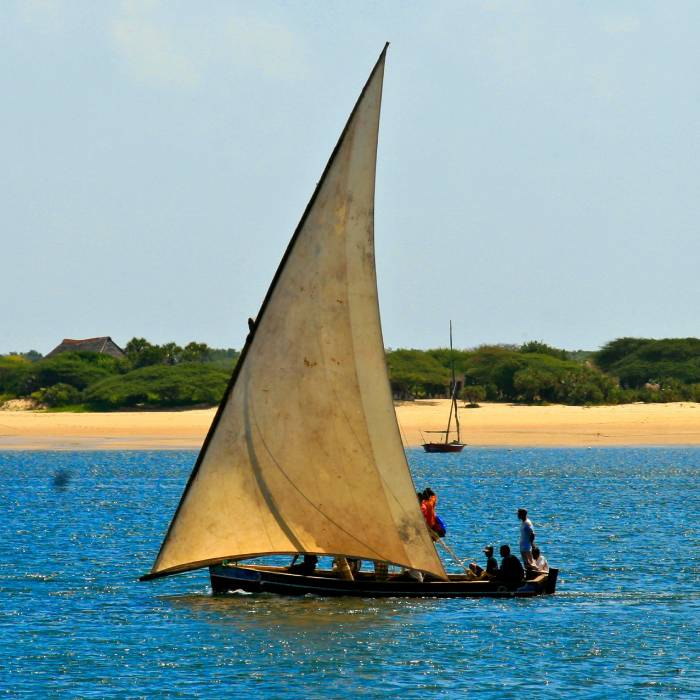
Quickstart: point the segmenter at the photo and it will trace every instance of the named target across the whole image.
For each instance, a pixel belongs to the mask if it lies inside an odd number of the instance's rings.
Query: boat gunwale
[[[221,565],[209,567],[213,594],[225,594],[239,589],[252,593],[267,593],[297,595],[301,594],[362,597],[483,597],[502,598],[529,597],[554,594],[548,588],[549,572],[540,574],[532,579],[528,579],[516,589],[507,588],[501,581],[469,580],[461,574],[452,574],[447,581],[437,579],[421,582],[397,575],[384,580],[371,580],[369,572],[365,572],[369,578],[349,580],[330,575],[330,570],[324,575],[309,575],[290,572],[287,568],[259,565]],[[259,578],[236,577],[236,569],[259,574]],[[558,569],[553,569],[555,588]],[[225,569],[230,569],[229,576]]]

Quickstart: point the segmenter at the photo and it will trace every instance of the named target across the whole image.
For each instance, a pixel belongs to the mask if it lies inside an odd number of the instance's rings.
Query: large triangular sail
[[[374,260],[373,210],[377,141],[386,46],[363,90],[280,265],[182,497],[149,578],[190,570],[226,559],[238,559],[265,554],[307,552],[387,561],[444,576],[444,571],[421,514],[403,450],[389,387],[379,317]]]

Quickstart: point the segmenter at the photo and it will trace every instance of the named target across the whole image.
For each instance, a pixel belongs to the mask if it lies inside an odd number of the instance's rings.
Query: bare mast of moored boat
[[[462,450],[465,445],[461,440],[460,425],[459,420],[457,400],[457,386],[454,359],[452,325],[451,319],[449,324],[450,346],[450,353],[451,375],[450,397],[451,401],[446,431],[425,431],[430,432],[444,433],[444,442],[425,442],[423,445],[425,451],[433,453],[458,452]],[[452,431],[451,427],[453,412],[454,414],[456,429],[456,439],[451,441],[450,436]]]
[[[461,444],[460,427],[457,400],[457,387],[455,370],[453,345],[452,322],[450,319],[449,326],[450,348],[451,376],[451,403],[445,440],[448,444],[451,425],[451,421],[453,410],[454,414],[456,427],[456,442]]]

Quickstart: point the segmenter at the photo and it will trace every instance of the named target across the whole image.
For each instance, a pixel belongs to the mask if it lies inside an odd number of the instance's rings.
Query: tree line
[[[31,398],[48,407],[75,410],[114,410],[122,408],[145,408],[203,406],[215,405],[220,401],[239,353],[236,349],[215,349],[203,343],[192,342],[183,347],[172,342],[159,345],[151,343],[143,338],[133,338],[124,347],[126,358],[116,358],[109,355],[83,351],[67,352],[45,358],[34,351],[27,353],[13,353],[0,357],[0,402],[15,398]]]
[[[529,404],[558,403],[573,405],[613,404],[635,402],[700,401],[700,338],[667,339],[619,338],[608,343],[598,352],[568,351],[535,340],[521,345],[487,345],[467,350],[434,349],[430,350],[401,349],[387,350],[386,355],[392,390],[397,399],[449,397],[452,364],[461,389],[459,397],[474,405],[480,401],[520,402]],[[221,399],[240,352],[234,349],[216,349],[195,341],[182,347],[174,343],[153,344],[143,338],[134,338],[127,343],[123,360],[91,352],[66,352],[46,359],[34,351],[0,356],[0,403],[13,398],[32,398],[43,405],[62,410],[114,410],[122,408],[148,408],[216,405]]]
[[[482,400],[529,403],[558,403],[576,405],[612,404],[636,402],[700,401],[700,338],[661,339],[621,338],[609,342],[599,352],[567,351],[535,340],[521,345],[487,345],[469,350],[388,350],[387,357],[392,387],[395,398],[426,398],[447,395],[453,362],[457,379],[463,386],[460,397],[473,404]]]

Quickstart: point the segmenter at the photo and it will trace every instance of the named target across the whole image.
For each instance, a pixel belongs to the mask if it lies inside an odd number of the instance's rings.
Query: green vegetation
[[[21,396],[25,396],[29,394],[29,377],[31,372],[32,362],[17,354],[13,354],[8,356],[0,357],[0,394],[10,398],[15,398]]]
[[[700,338],[654,340],[635,338],[623,338],[608,343],[598,352],[562,350],[538,341],[530,341],[518,347],[504,345],[482,346],[472,350],[402,350],[388,351],[387,356],[393,392],[399,398],[448,396],[450,380],[450,362],[454,362],[458,382],[464,380],[461,397],[471,405],[483,400],[531,403],[560,403],[574,405],[611,404],[639,401],[656,402],[688,400],[700,401]]]
[[[51,358],[43,358],[33,351],[25,354],[16,353],[0,357],[0,403],[10,399],[30,397],[52,410],[112,410],[129,407],[147,408],[204,405],[216,405],[221,399],[240,352],[233,349],[214,349],[202,343],[190,343],[183,348],[174,343],[155,345],[142,338],[133,338],[125,347],[126,359],[117,359],[108,355],[82,351],[62,353]]]
[[[449,383],[449,370],[442,364],[427,352],[419,350],[401,349],[387,351],[386,356],[393,394],[398,398],[410,398],[414,396],[442,394]]]
[[[172,342],[160,346],[152,344],[143,338],[134,338],[127,343],[124,349],[131,367],[136,368],[163,364],[172,366],[183,363],[214,363],[224,368],[232,369],[240,353],[233,349],[214,349],[203,343],[191,342],[183,348]]]
[[[630,388],[641,388],[649,384],[667,385],[674,379],[681,385],[700,383],[700,339],[692,338],[654,340],[634,338],[622,338],[606,344],[596,356],[596,362],[601,369],[618,377],[622,386]]]
[[[479,402],[485,400],[486,396],[486,389],[482,386],[473,384],[471,385],[466,385],[462,392],[462,397],[467,403],[467,407],[474,408],[479,407]]]
[[[497,346],[487,346],[478,348],[472,352],[465,374],[465,384],[483,386],[486,400],[532,403],[559,403],[575,405],[616,402],[616,381],[589,364],[567,359],[566,352],[540,344],[528,343],[516,350]]]
[[[612,404],[634,402],[700,401],[700,338],[668,339],[621,338],[608,343],[598,352],[562,350],[534,340],[520,346],[494,345],[467,350],[434,349],[430,350],[400,349],[387,351],[386,355],[393,395],[399,399],[442,397],[448,396],[453,364],[461,398],[474,407],[483,400],[529,403],[560,403],[574,405]],[[201,343],[155,345],[143,338],[134,338],[125,345],[126,358],[119,360],[107,355],[88,352],[69,352],[43,359],[35,351],[0,356],[0,402],[14,398],[32,397],[51,410],[114,410],[122,408],[184,407],[219,403],[240,352],[232,349],[215,349]]]
[[[222,369],[204,364],[183,364],[175,366],[160,365],[140,368],[121,376],[114,376],[98,382],[84,392],[83,401],[90,406],[102,410],[111,410],[123,407],[180,407],[196,405],[215,405],[222,399],[230,374]]]

